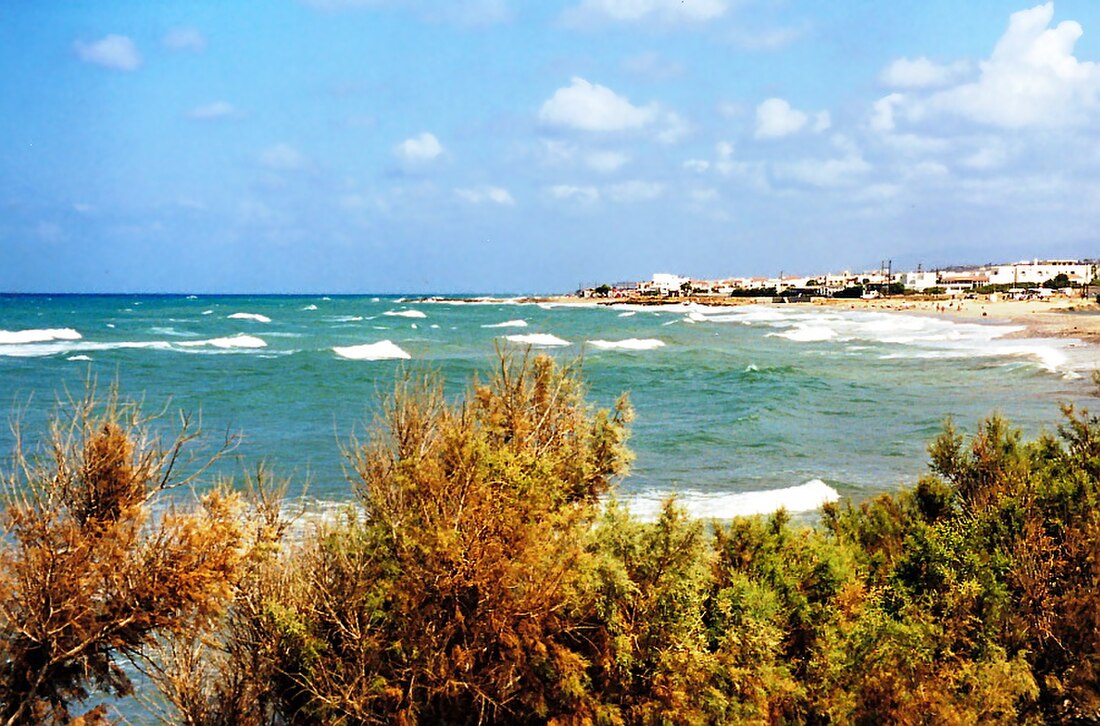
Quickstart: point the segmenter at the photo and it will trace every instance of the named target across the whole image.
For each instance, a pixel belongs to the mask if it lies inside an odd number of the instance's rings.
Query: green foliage
[[[609,412],[589,408],[576,370],[540,356],[503,357],[488,383],[474,382],[463,399],[449,403],[435,377],[402,375],[366,441],[352,440],[346,451],[356,503],[287,541],[279,490],[252,478],[252,507],[218,493],[199,512],[165,517],[158,531],[140,516],[165,453],[112,425],[91,427],[57,458],[57,476],[42,467],[8,483],[11,493],[30,483],[34,497],[9,500],[6,548],[0,557],[5,657],[0,673],[2,714],[13,723],[33,717],[63,719],[92,686],[127,692],[117,654],[140,653],[173,709],[166,719],[189,724],[437,723],[560,724],[871,723],[1087,723],[1100,719],[1100,418],[1066,404],[1058,432],[1028,441],[996,415],[966,436],[949,421],[929,448],[929,469],[910,490],[823,508],[820,526],[793,525],[785,512],[718,523],[696,521],[669,500],[652,523],[639,521],[614,500],[614,485],[631,458],[625,444],[630,410],[624,398]],[[47,632],[40,600],[47,591],[83,636],[92,632],[74,602],[90,602],[98,623],[126,617],[88,650],[26,634]],[[47,644],[56,657],[27,692],[26,665]],[[138,567],[168,591],[123,590],[119,582],[140,582]]]

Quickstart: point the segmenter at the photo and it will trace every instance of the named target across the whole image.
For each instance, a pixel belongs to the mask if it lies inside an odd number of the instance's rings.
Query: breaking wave
[[[527,327],[528,323],[522,319],[516,319],[494,324],[485,324],[480,326],[483,328],[512,328],[519,327],[517,328]]]
[[[355,360],[377,360],[410,359],[412,356],[388,339],[375,343],[352,346],[339,346],[331,348],[338,357]]]
[[[81,334],[72,328],[52,328],[50,329],[32,329],[16,331],[0,330],[0,345],[14,345],[47,342],[59,340],[78,340],[82,338]]]
[[[226,316],[230,319],[244,319],[251,320],[262,323],[270,323],[271,319],[267,316],[261,314],[242,312],[237,312]]]
[[[676,500],[679,505],[685,507],[693,517],[704,518],[731,519],[735,517],[769,514],[783,508],[789,512],[810,512],[818,509],[824,504],[839,501],[839,494],[835,489],[819,479],[812,479],[800,485],[775,489],[737,493],[676,492]],[[653,491],[639,494],[625,499],[628,509],[642,520],[652,521],[658,518],[663,501],[673,493]]]
[[[506,339],[512,342],[528,345],[546,347],[558,347],[571,345],[571,343],[551,334],[539,333],[533,334],[525,334],[504,336]]]
[[[588,341],[589,345],[599,349],[610,350],[629,350],[636,351],[651,350],[665,346],[663,341],[656,339],[646,339],[631,338],[617,341],[599,340],[592,340]]]

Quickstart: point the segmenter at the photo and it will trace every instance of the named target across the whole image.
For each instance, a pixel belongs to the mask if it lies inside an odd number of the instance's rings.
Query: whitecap
[[[92,360],[89,356],[85,355],[74,355],[67,358],[68,361],[90,361]]]
[[[189,300],[194,300],[198,299],[198,296],[194,295],[189,295],[185,298]]]
[[[396,311],[393,310],[382,313],[385,315],[390,316],[412,318],[427,318],[426,314],[422,311],[418,310],[400,310]]]
[[[302,310],[305,311],[314,311],[318,309],[318,307],[314,304],[310,304],[308,305],[303,307]]]
[[[78,340],[82,338],[81,334],[72,328],[52,328],[50,329],[31,329],[15,331],[0,330],[0,345],[17,345],[65,340]]]
[[[246,319],[264,323],[270,323],[271,319],[265,315],[245,312],[237,312],[226,316],[230,319]]]
[[[331,348],[337,355],[343,358],[355,360],[371,360],[408,359],[412,356],[395,344],[388,340],[384,340],[376,343],[351,346],[335,347]]]
[[[516,319],[494,324],[487,324],[480,326],[483,328],[504,328],[527,327],[528,323],[522,319]]]
[[[262,339],[254,336],[243,334],[236,334],[238,335],[195,341],[180,342],[179,345],[186,347],[211,346],[223,349],[231,349],[235,348],[254,349],[266,347],[267,343]]]
[[[410,326],[411,329],[418,329],[418,325],[416,323],[412,323]]]
[[[769,514],[782,509],[792,513],[815,511],[825,504],[839,501],[839,494],[835,489],[819,479],[812,479],[800,485],[775,489],[737,493],[676,492],[676,502],[696,518],[731,519],[735,517]],[[629,509],[642,520],[652,521],[658,518],[663,501],[673,492],[648,492],[626,499]]]
[[[831,340],[837,336],[837,332],[828,326],[814,325],[808,325],[800,323],[795,325],[792,329],[778,333],[769,333],[767,337],[780,337],[797,342],[821,342]]]
[[[430,328],[434,329],[438,329],[441,327],[437,324],[432,324],[431,323]]]
[[[200,314],[203,315],[211,315],[213,312],[213,310],[207,309],[209,310],[205,310]]]
[[[631,338],[617,341],[599,340],[594,340],[588,341],[590,345],[599,349],[612,350],[629,350],[636,351],[651,350],[665,346],[663,341],[656,339],[646,339]]]
[[[636,311],[628,311],[620,313],[619,313],[618,317],[622,318],[627,317],[631,317],[636,315]]]
[[[550,347],[571,345],[571,343],[551,334],[539,333],[533,334],[525,334],[504,336],[506,339],[512,342],[528,345]]]

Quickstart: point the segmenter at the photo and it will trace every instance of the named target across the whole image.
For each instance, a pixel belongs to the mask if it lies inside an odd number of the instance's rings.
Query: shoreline
[[[807,303],[786,303],[759,302],[753,298],[724,298],[693,296],[681,298],[632,298],[596,299],[571,296],[527,298],[532,302],[545,302],[558,304],[643,305],[695,304],[710,307],[727,307],[748,305],[797,306],[908,314],[935,317],[962,322],[1022,326],[1024,330],[1011,333],[1006,337],[1033,338],[1061,338],[1076,339],[1091,345],[1100,345],[1100,305],[1087,299],[1077,298],[1060,298],[1053,300],[1004,300],[990,301],[986,299],[938,300],[921,297],[893,297],[867,300],[824,298]]]

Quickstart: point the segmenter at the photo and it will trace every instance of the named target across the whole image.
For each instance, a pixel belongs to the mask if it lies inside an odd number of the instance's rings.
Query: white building
[[[902,272],[894,275],[894,281],[903,285],[906,289],[921,292],[938,285],[938,277],[936,272],[922,272]]]
[[[989,269],[989,280],[991,284],[1009,284],[1014,286],[1027,287],[1037,286],[1064,273],[1072,283],[1087,284],[1097,275],[1098,267],[1096,263],[1081,262],[1077,260],[1034,260],[994,266]]]
[[[690,278],[668,273],[653,273],[651,282],[648,287],[661,295],[668,295],[672,294],[679,295],[683,286],[691,282]]]

